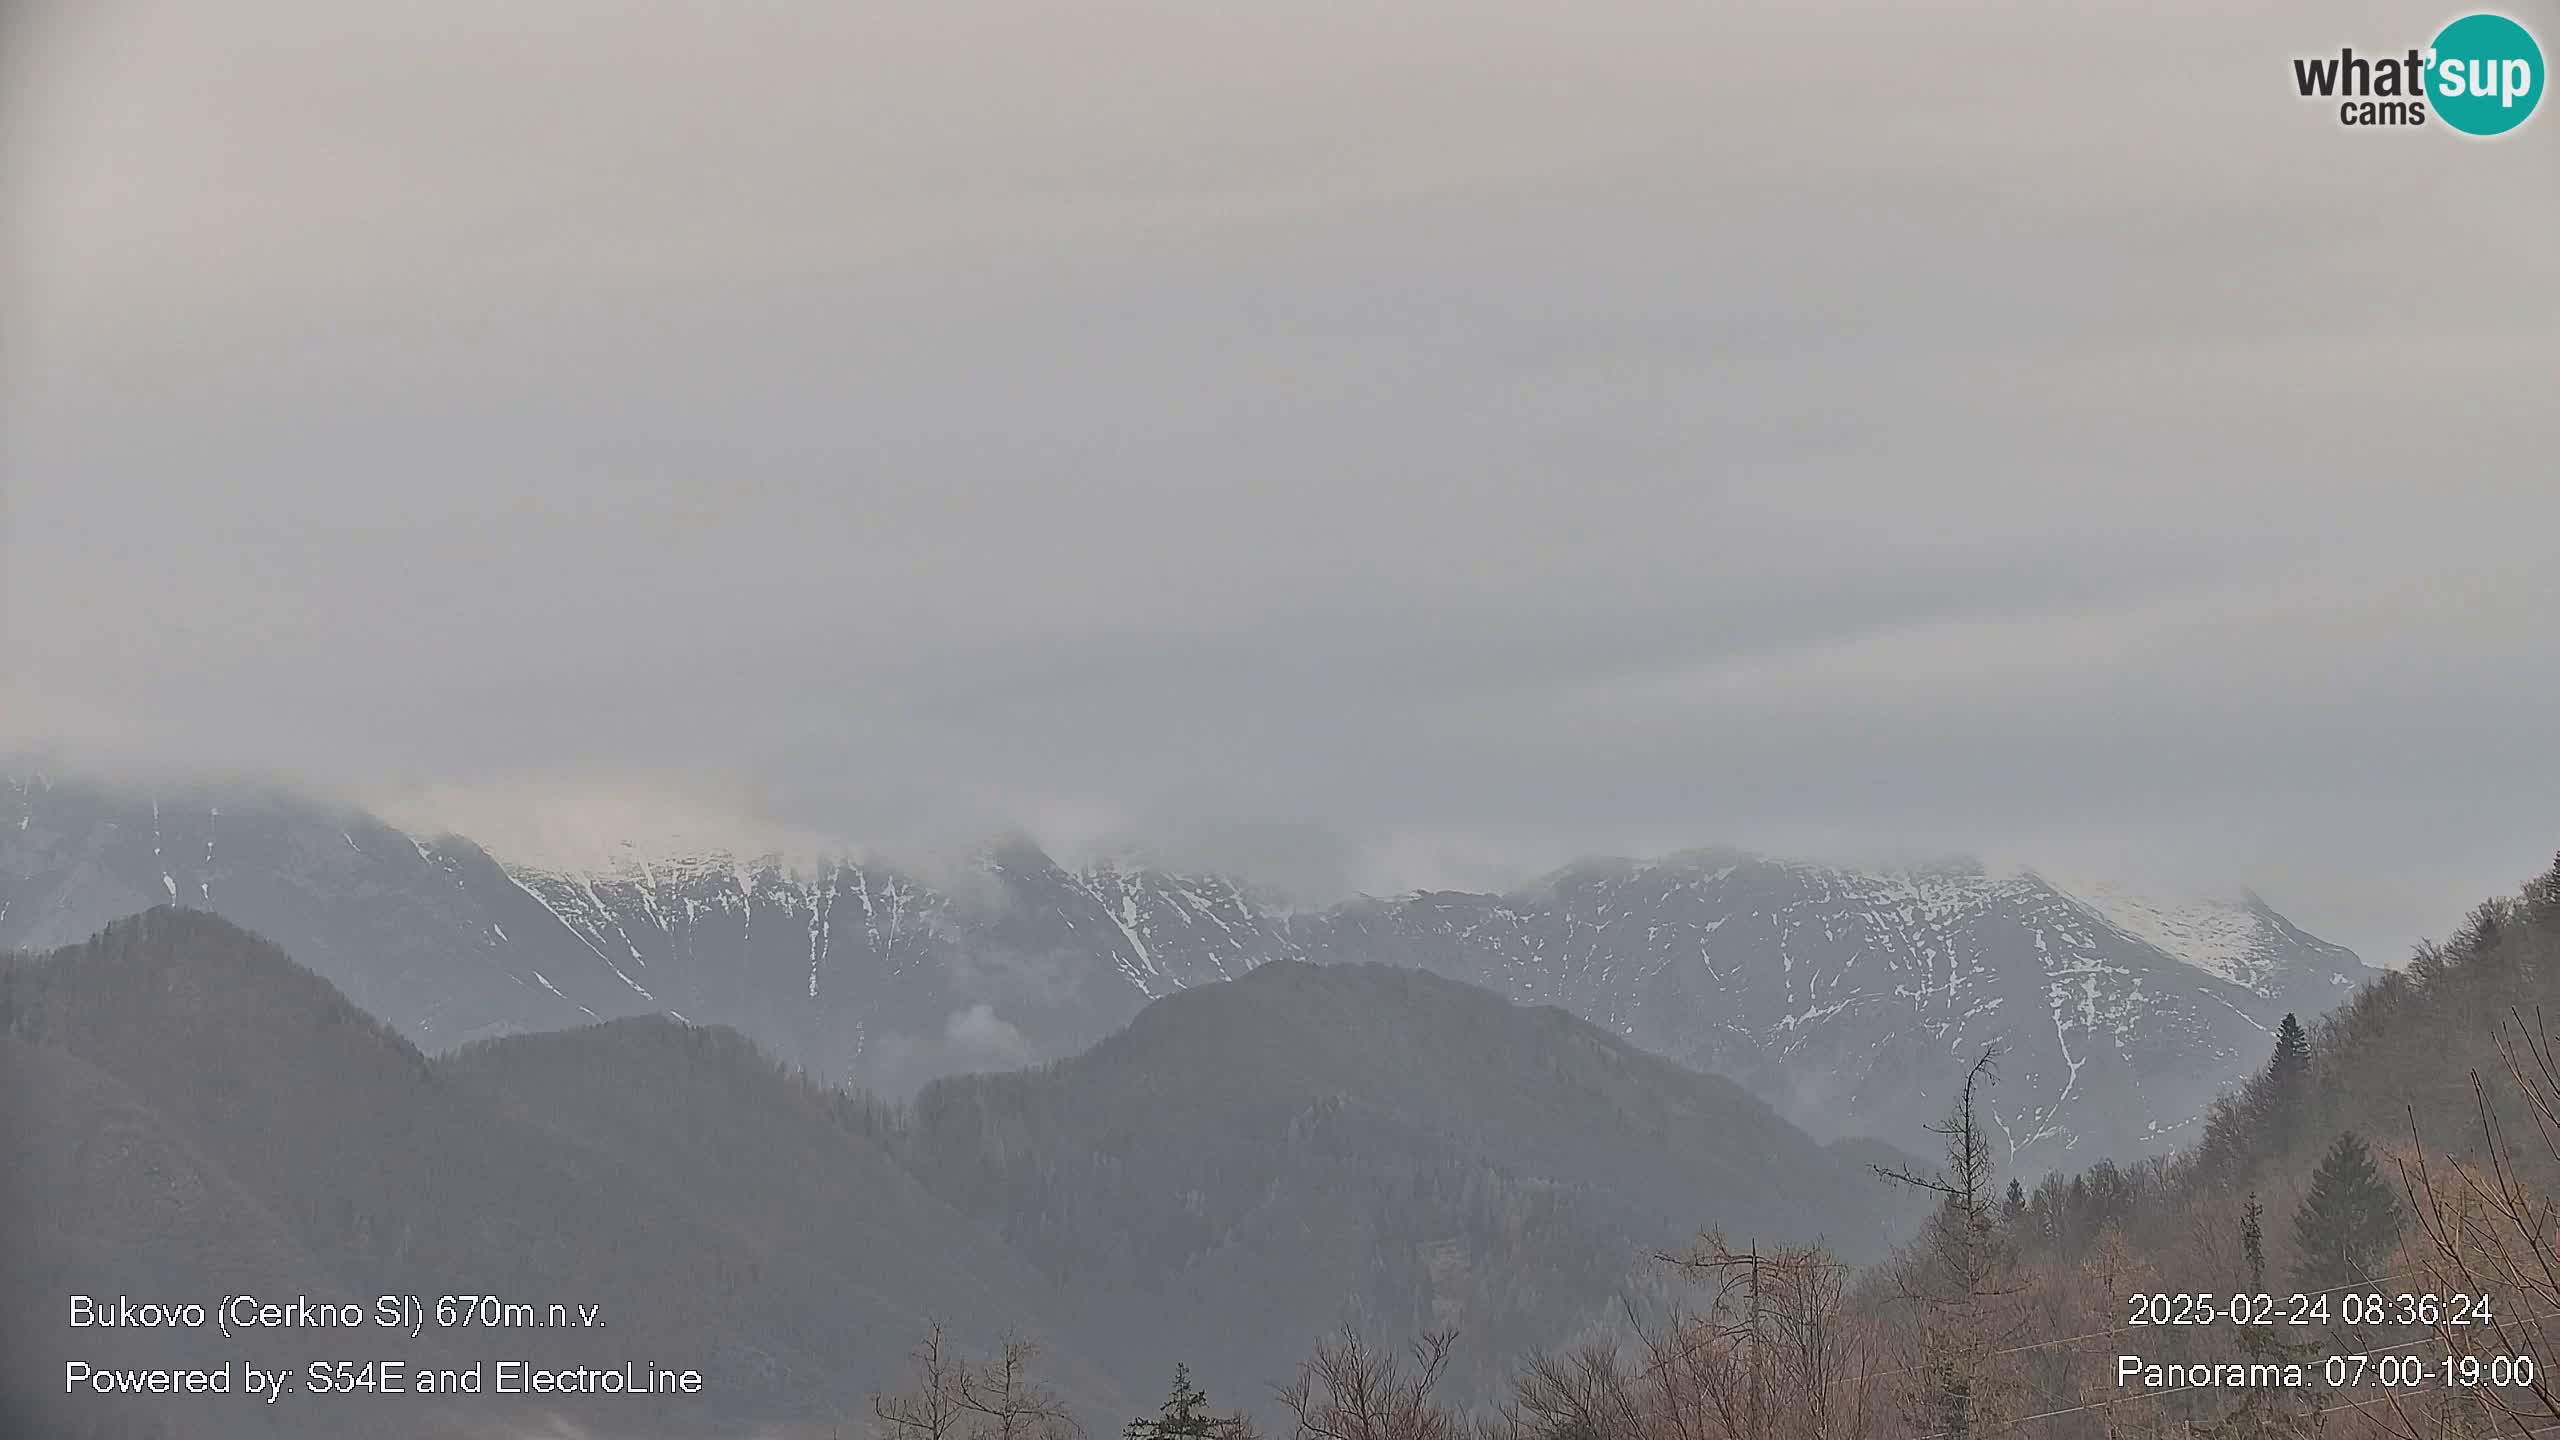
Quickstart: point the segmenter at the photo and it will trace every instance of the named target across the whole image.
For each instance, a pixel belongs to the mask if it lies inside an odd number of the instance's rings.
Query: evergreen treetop
[[[1134,1418],[1124,1430],[1124,1440],[1250,1440],[1254,1433],[1251,1423],[1240,1415],[1221,1416],[1208,1411],[1205,1393],[1191,1380],[1186,1364],[1177,1364],[1171,1392],[1155,1416]]]
[[[2282,1088],[2307,1084],[2312,1064],[2311,1047],[2305,1031],[2295,1014],[2288,1012],[2280,1023],[2268,1069],[2269,1080]]]
[[[2247,1197],[2242,1215],[2241,1240],[2244,1263],[2248,1271],[2251,1291],[2264,1290],[2266,1263],[2263,1234],[2264,1207],[2253,1190]]]
[[[2398,1241],[2402,1220],[2400,1204],[2378,1169],[2365,1142],[2352,1131],[2342,1131],[2326,1151],[2292,1224],[2298,1257],[2295,1276],[2308,1289],[2335,1289],[2370,1278],[2377,1263],[2385,1259]]]

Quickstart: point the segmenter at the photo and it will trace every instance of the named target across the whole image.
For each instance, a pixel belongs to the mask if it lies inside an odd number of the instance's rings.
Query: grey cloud
[[[989,1005],[980,1003],[952,1015],[946,1028],[946,1038],[952,1046],[976,1060],[1010,1065],[1026,1063],[1037,1053],[1017,1027],[997,1016]]]
[[[14,230],[0,646],[0,737],[130,764],[267,768],[385,798],[440,785],[575,781],[693,791],[894,849],[1025,823],[1061,845],[1127,839],[1316,890],[1516,879],[1579,852],[1729,843],[1833,852],[1966,849],[2260,887],[2306,922],[2387,958],[2552,850],[2550,612],[2549,347],[2560,326],[2548,123],[2494,146],[2433,134],[2352,136],[2285,93],[2285,55],[2405,37],[2398,6],[2155,9],[2122,22],[2022,5],[1691,10],[1416,5],[1364,18],[1125,4],[1051,16],[776,6],[636,21],[608,9],[423,6],[354,28],[333,6],[157,7],[56,22],[9,128]]]

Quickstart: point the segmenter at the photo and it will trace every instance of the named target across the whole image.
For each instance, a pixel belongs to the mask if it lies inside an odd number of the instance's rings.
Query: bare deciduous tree
[[[2398,1162],[2416,1231],[2405,1253],[2420,1273],[2402,1288],[2439,1294],[2494,1296],[2488,1323],[2462,1323],[2450,1309],[2438,1311],[2432,1327],[2454,1365],[2496,1366],[2501,1357],[2529,1356],[2546,1363],[2560,1334],[2560,1205],[2538,1191],[2521,1170],[2521,1154],[2481,1074],[2475,1070],[2468,1076],[2481,1140],[2478,1160],[2467,1163],[2426,1152],[2411,1112],[2411,1148]],[[2438,1434],[2495,1433],[2523,1436],[2560,1425],[2560,1391],[2548,1369],[2539,1364],[2529,1382],[2507,1386],[2485,1385],[2462,1392],[2456,1413],[2426,1413],[2395,1406],[2388,1427],[2412,1440],[2437,1440]],[[2538,1008],[2530,1017],[2512,1011],[2496,1042],[2508,1079],[2553,1170],[2560,1170],[2560,1054]]]
[[[1411,1346],[1408,1357],[1369,1345],[1355,1330],[1346,1329],[1338,1340],[1320,1345],[1292,1383],[1279,1391],[1279,1401],[1292,1418],[1298,1440],[1457,1440],[1467,1432],[1461,1416],[1437,1403],[1433,1392],[1447,1364],[1455,1332],[1446,1331],[1425,1335]]]
[[[954,1351],[941,1324],[933,1323],[911,1357],[913,1384],[898,1395],[873,1396],[873,1408],[883,1440],[1079,1440],[1083,1431],[1052,1392],[1031,1374],[1036,1345],[1014,1336],[1003,1338],[993,1359],[977,1363]]]
[[[1816,1246],[1737,1250],[1712,1233],[1690,1251],[1661,1257],[1703,1287],[1705,1304],[1650,1327],[1628,1320],[1642,1338],[1641,1364],[1632,1363],[1614,1342],[1598,1341],[1567,1354],[1534,1356],[1515,1383],[1513,1398],[1486,1433],[1495,1440],[1861,1440],[1875,1429],[1872,1329],[1849,1313],[1844,1284],[1847,1267]]]

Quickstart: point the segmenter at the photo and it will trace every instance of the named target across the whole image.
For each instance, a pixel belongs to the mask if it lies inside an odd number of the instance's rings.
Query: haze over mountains
[[[2187,1133],[2214,1093],[2256,1065],[2281,1014],[2325,1011],[2370,973],[2351,953],[2306,934],[2260,901],[2175,906],[1963,864],[1889,872],[1842,869],[1718,851],[1578,864],[1508,895],[1425,892],[1302,911],[1267,901],[1247,879],[1103,864],[1072,871],[1018,838],[933,872],[841,859],[794,864],[711,854],[574,871],[505,864],[466,838],[413,836],[366,815],[250,788],[147,795],[23,775],[0,786],[0,945],[34,948],[75,942],[121,914],[170,901],[212,910],[273,939],[426,1049],[651,1012],[732,1025],[814,1078],[904,1096],[934,1077],[1074,1055],[1128,1022],[1150,999],[1282,961],[1379,963],[1426,970],[1527,1002],[1557,1004],[1668,1058],[1735,1078],[1817,1135],[1869,1135],[1908,1145],[1942,1111],[1963,1061],[1990,1043],[2007,1053],[1993,1114],[2018,1169],[2164,1149]]]

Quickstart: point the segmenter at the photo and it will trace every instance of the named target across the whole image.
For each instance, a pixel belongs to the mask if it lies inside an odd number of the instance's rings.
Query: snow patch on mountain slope
[[[2054,887],[2106,924],[2214,977],[2257,990],[2265,983],[2272,945],[2266,918],[2245,904],[2212,900],[2170,901],[2108,884],[2084,882]]]
[[[2261,905],[2158,901],[2118,885],[2058,886],[2033,870],[1953,862],[1897,868],[1845,868],[1710,851],[1649,861],[1585,861],[1509,894],[1427,892],[1291,911],[1226,877],[1103,858],[1065,868],[1024,839],[925,878],[860,861],[796,867],[719,850],[655,856],[634,845],[592,870],[507,867],[621,994],[694,1004],[670,967],[723,994],[731,952],[789,935],[791,988],[846,1023],[885,1016],[882,986],[914,965],[973,967],[979,953],[1083,957],[1146,999],[1241,975],[1272,959],[1379,960],[1434,969],[1528,1003],[1555,1003],[1670,1055],[1742,1078],[1805,1115],[1830,1115],[1844,1132],[1903,1133],[1936,1116],[1953,1062],[1998,1044],[2007,1074],[1999,1120],[2008,1141],[2037,1153],[2144,1142],[2190,1126],[2219,1077],[2251,1063],[2304,962],[2354,964],[2351,955],[2296,932]]]
[[[1063,874],[1064,883],[1093,902],[1119,932],[1135,964],[1124,963],[1123,973],[1150,997],[1198,984],[1233,979],[1272,958],[1304,958],[1285,935],[1286,917],[1226,877],[1181,873],[1117,859],[1103,859]]]
[[[660,869],[686,875],[715,863],[818,882],[838,866],[865,860],[864,848],[843,837],[773,825],[733,808],[629,787],[553,786],[530,792],[520,787],[437,787],[386,806],[386,817],[414,833],[469,836],[513,873],[562,881],[614,877],[654,890]],[[1787,867],[1926,936],[2025,887],[2048,886],[2109,927],[2217,979],[2263,991],[2283,946],[2269,917],[2244,901],[2164,898],[2118,884],[1955,862],[1859,870],[1789,862]],[[1170,905],[1185,930],[1196,924],[1259,931],[1288,918],[1284,908],[1251,899],[1229,881],[1153,868],[1131,854],[1098,852],[1068,875],[1112,917],[1136,963],[1129,978],[1151,993],[1209,978],[1231,978],[1231,963],[1248,953],[1266,959],[1269,946],[1242,942],[1199,976],[1168,964],[1151,938],[1149,918]],[[1716,849],[1623,864],[1635,875],[1655,875],[1677,890],[1713,891],[1748,854]],[[553,886],[539,886],[548,901],[564,899]]]

